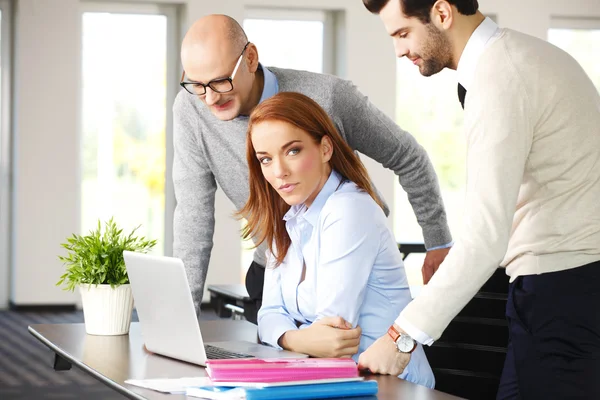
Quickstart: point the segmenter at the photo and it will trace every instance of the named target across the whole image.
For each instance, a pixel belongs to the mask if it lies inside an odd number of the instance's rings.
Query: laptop
[[[123,254],[145,345],[149,351],[162,355],[200,365],[205,367],[207,359],[248,358],[304,358],[308,355],[276,349],[272,347],[244,341],[218,342],[204,343],[193,303],[190,289],[182,260],[178,258],[148,255],[124,250]]]

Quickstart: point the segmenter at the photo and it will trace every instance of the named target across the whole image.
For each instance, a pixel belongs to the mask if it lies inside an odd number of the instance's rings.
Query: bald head
[[[192,82],[191,86],[205,92],[199,95],[201,100],[208,106],[216,117],[222,120],[230,120],[241,114],[248,115],[258,102],[261,96],[264,82],[262,72],[259,68],[258,53],[255,45],[248,42],[245,32],[235,19],[225,15],[209,15],[200,19],[193,24],[186,34],[181,46],[181,59],[187,81]],[[223,84],[224,91],[214,86],[216,82]]]
[[[183,66],[185,70],[194,69],[191,65],[195,65],[208,55],[223,56],[226,61],[228,55],[238,53],[242,50],[247,41],[247,37],[243,29],[236,20],[226,15],[213,14],[203,17],[198,20],[190,27],[183,40],[181,50],[181,57]]]

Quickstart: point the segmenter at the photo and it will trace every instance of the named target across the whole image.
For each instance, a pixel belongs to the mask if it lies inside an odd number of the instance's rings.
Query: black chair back
[[[505,311],[509,281],[504,268],[498,268],[492,276],[475,296],[452,321],[439,339],[431,346],[423,346],[436,378],[436,389],[450,394],[469,399],[495,399],[508,345],[508,327],[505,316]],[[398,244],[404,258],[410,253],[426,251],[423,245],[415,244]]]

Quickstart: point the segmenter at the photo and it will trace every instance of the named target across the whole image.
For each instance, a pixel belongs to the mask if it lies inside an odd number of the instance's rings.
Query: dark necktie
[[[464,102],[466,94],[466,91],[464,87],[459,83],[458,86],[458,97],[462,107],[464,110]]]

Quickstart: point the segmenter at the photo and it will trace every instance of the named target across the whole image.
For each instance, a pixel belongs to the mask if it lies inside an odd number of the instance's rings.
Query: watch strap
[[[387,332],[388,334],[392,339],[395,344],[398,340],[402,334],[393,326],[395,325],[391,325],[388,330]],[[409,354],[413,352],[416,348],[417,347],[417,343],[414,339],[410,338],[413,342],[413,347],[410,351],[406,352]]]
[[[394,343],[397,341],[400,336],[400,332],[398,332],[394,326],[395,325],[391,325],[388,330],[387,332],[388,334],[392,339]]]

